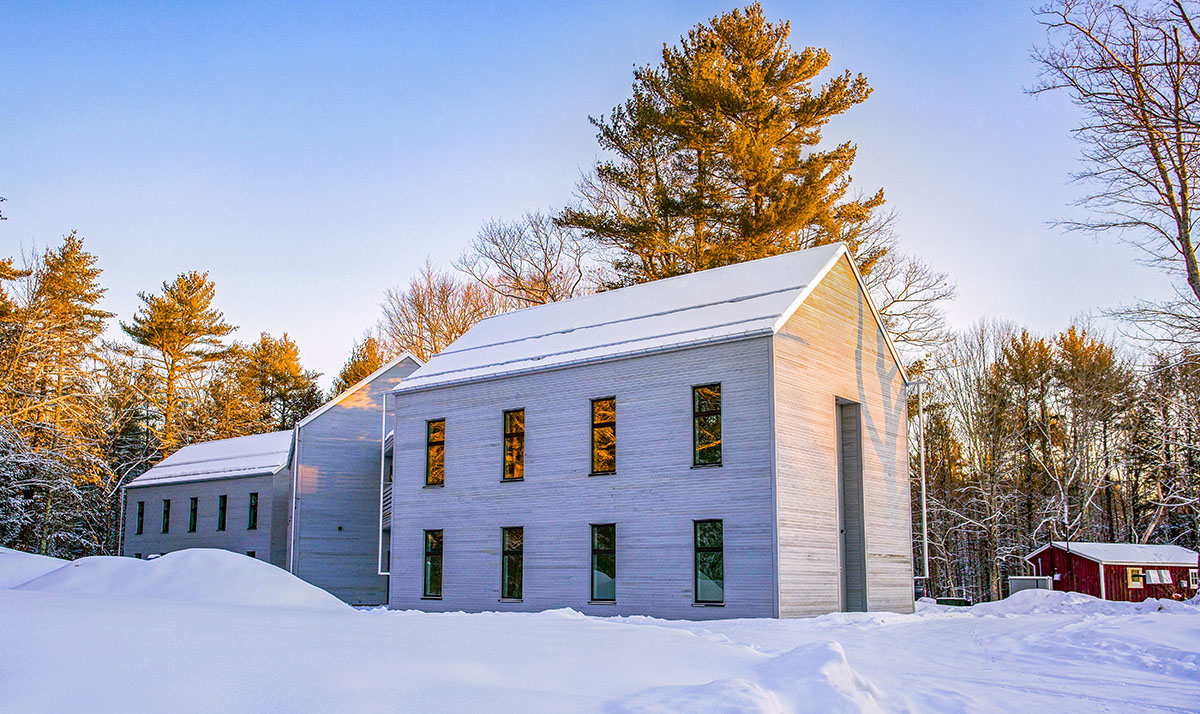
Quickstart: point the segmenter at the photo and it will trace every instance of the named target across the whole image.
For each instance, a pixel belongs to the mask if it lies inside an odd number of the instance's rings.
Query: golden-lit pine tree
[[[368,335],[363,339],[355,343],[347,360],[336,377],[331,388],[331,397],[339,394],[374,373],[387,362],[388,356],[381,342],[374,335]]]
[[[225,356],[227,349],[223,339],[237,328],[225,322],[223,313],[212,306],[216,288],[206,273],[191,271],[180,275],[173,281],[163,283],[161,294],[138,293],[142,303],[130,323],[121,323],[122,329],[136,343],[146,349],[146,359],[155,377],[155,384],[148,397],[157,413],[158,421],[157,429],[161,447],[169,453],[186,442],[186,436],[181,429],[189,408],[194,406],[202,396],[201,383],[205,370]]]
[[[842,240],[853,242],[884,198],[882,190],[867,198],[850,197],[850,170],[857,148],[850,142],[818,151],[822,128],[832,119],[865,100],[872,90],[863,76],[842,72],[815,86],[832,59],[826,50],[810,47],[798,52],[788,44],[790,23],[768,23],[759,4],[724,14],[694,28],[674,47],[664,46],[661,63],[636,69],[633,96],[606,117],[593,119],[602,148],[617,156],[599,163],[579,187],[579,202],[559,215],[560,224],[576,228],[615,254],[616,283],[642,282]],[[865,271],[880,255],[855,253]]]
[[[324,398],[317,384],[318,372],[302,369],[298,346],[286,333],[278,339],[265,332],[260,334],[259,340],[251,344],[247,351],[251,373],[257,386],[260,400],[268,407],[276,429],[288,429],[323,402]]]

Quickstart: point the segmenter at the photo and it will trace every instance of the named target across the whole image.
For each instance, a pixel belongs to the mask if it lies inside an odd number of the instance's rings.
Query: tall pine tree
[[[832,119],[865,100],[872,90],[863,76],[842,72],[818,86],[813,84],[830,63],[829,52],[811,47],[797,53],[788,43],[790,24],[767,22],[759,4],[696,25],[675,47],[664,46],[660,64],[636,69],[633,96],[605,118],[594,119],[601,147],[617,156],[599,163],[579,188],[580,203],[559,215],[560,224],[573,227],[614,253],[617,283],[642,282],[842,240],[850,243],[864,271],[881,255],[858,251],[857,243],[874,210],[884,202],[882,191],[863,199],[850,196],[850,170],[857,148],[849,142],[820,151],[821,129]]]
[[[189,410],[200,402],[205,371],[225,356],[227,348],[223,340],[236,328],[225,321],[223,313],[212,306],[216,288],[206,273],[192,271],[181,274],[173,281],[163,283],[161,294],[138,293],[142,302],[131,323],[120,323],[126,334],[146,350],[145,357],[156,379],[149,397],[158,418],[157,431],[162,448],[169,452],[186,443],[188,439],[183,427]]]

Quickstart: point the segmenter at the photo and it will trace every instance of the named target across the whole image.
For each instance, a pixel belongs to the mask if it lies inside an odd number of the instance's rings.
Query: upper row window
[[[693,427],[693,466],[721,465],[722,461],[722,425],[721,384],[716,383],[692,387]],[[616,397],[605,397],[591,401],[591,473],[596,474],[611,474],[616,472]],[[525,448],[525,409],[503,411],[503,480],[523,480]],[[444,484],[445,464],[446,424],[444,419],[427,421],[426,466],[425,484],[432,486]]]

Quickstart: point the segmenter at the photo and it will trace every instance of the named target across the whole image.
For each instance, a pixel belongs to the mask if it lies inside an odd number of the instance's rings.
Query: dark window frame
[[[189,533],[193,533],[197,531],[198,511],[198,497],[191,497],[189,500],[189,508],[188,531]]]
[[[425,486],[443,486],[445,478],[445,439],[446,419],[440,419],[426,420],[426,463]],[[441,477],[438,481],[431,481],[432,472],[433,448],[441,446],[440,457]],[[441,439],[436,441],[433,437],[433,424],[441,424]]]
[[[138,501],[137,505],[136,522],[135,535],[139,535],[143,534],[144,530],[145,501]]]
[[[724,533],[723,519],[712,518],[693,520],[693,568],[694,604],[699,605],[723,605],[725,601]],[[700,554],[718,552],[721,556],[721,600],[701,600],[700,595],[699,577],[700,573]],[[721,524],[721,547],[700,546],[700,525],[716,523]]]
[[[424,561],[422,599],[441,599],[443,591],[444,567],[444,529],[425,529],[423,533],[424,549]],[[436,592],[431,588],[430,565],[435,559],[438,565],[437,574]],[[436,541],[429,536],[436,533]]]
[[[228,498],[227,494],[218,495],[218,506],[217,531],[226,531]]]
[[[524,527],[520,526],[502,527],[500,600],[505,601],[523,601],[523,565]],[[515,559],[517,564],[517,588],[514,595],[507,587],[508,581],[510,557]],[[511,531],[519,531],[520,542],[518,547],[514,549],[509,547],[509,535]]]
[[[616,428],[616,396],[592,399],[590,403],[591,413],[591,442],[590,447],[591,475],[610,475],[615,474],[617,469]],[[612,469],[597,469],[597,436],[600,429],[612,429]],[[596,407],[598,403],[612,401],[612,421],[597,421]]]
[[[166,534],[170,532],[170,511],[171,499],[163,499],[163,509],[161,533]]]
[[[525,442],[526,416],[524,408],[504,410],[502,425],[503,432],[502,447],[502,481],[523,481],[525,470]],[[509,448],[510,438],[519,441],[519,446],[514,449],[513,467],[510,472]],[[510,416],[520,414],[520,430],[510,430]]]
[[[604,523],[600,524],[590,524],[591,565],[589,602],[602,603],[611,603],[616,601],[616,546],[617,540],[616,523]],[[595,577],[597,569],[596,562],[597,556],[612,555],[612,569],[613,593],[612,597],[596,597],[596,582]],[[612,528],[612,544],[610,548],[597,548],[596,543],[596,532],[598,528]]]
[[[693,467],[713,467],[723,465],[723,407],[722,384],[718,382],[692,385],[692,405]],[[700,420],[716,416],[717,421],[717,439],[715,443],[717,459],[713,461],[701,461],[700,430]],[[717,409],[701,410],[698,405],[698,399],[699,389],[716,389]],[[712,448],[711,444],[704,448]]]
[[[258,508],[259,492],[252,492],[249,494],[248,517],[248,521],[247,530],[257,530],[258,522]]]

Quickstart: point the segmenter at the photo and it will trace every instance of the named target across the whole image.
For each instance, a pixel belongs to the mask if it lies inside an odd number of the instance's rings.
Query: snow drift
[[[51,557],[27,553],[6,548],[0,547],[0,589],[14,587],[66,565],[68,561]]]
[[[15,587],[19,590],[143,598],[249,606],[330,610],[350,610],[348,606],[332,595],[268,563],[232,552],[216,549],[189,549],[170,553],[152,560],[105,556],[86,557],[60,566]]]

